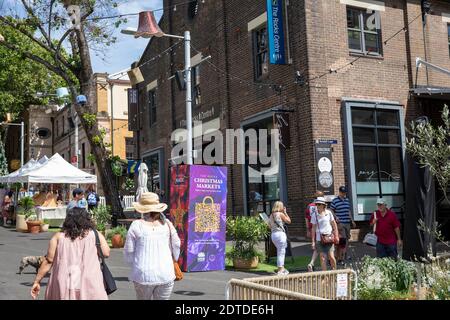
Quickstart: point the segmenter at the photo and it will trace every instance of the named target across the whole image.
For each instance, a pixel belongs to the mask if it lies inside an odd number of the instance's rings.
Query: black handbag
[[[107,295],[109,295],[116,291],[117,287],[114,278],[106,264],[104,260],[104,256],[100,246],[100,242],[97,230],[93,229],[95,235],[96,241],[97,251],[98,255],[101,259],[101,261],[100,265],[103,276],[104,285]]]

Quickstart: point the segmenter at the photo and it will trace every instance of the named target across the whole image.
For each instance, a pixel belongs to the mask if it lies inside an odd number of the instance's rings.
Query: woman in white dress
[[[131,272],[129,278],[134,284],[138,300],[168,300],[173,289],[175,276],[173,261],[178,259],[180,251],[180,240],[175,228],[169,220],[161,213],[167,209],[167,204],[160,203],[158,195],[154,193],[148,192],[142,194],[138,202],[133,203],[135,210],[143,215],[143,219],[137,220],[132,223],[127,234],[124,250],[124,256],[125,260],[131,267]]]

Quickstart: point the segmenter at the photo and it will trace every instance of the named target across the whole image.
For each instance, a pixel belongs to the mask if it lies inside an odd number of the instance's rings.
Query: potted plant
[[[255,248],[256,244],[269,234],[269,229],[267,224],[258,217],[250,217],[238,216],[236,217],[231,217],[227,219],[227,236],[233,241],[232,250],[226,254],[228,258],[232,259],[234,267],[238,269],[246,269],[257,268],[259,261],[259,257],[262,257],[262,253],[258,252]]]
[[[43,221],[41,227],[40,226],[41,232],[47,232],[49,228],[49,225],[50,223],[48,219],[43,219]]]
[[[98,207],[91,210],[92,218],[94,221],[96,225],[96,229],[104,235],[105,235],[106,226],[109,224],[111,217],[111,210],[110,206],[106,206],[100,205]]]
[[[117,226],[109,231],[108,233],[108,237],[111,241],[111,243],[113,248],[123,248],[125,241],[127,233],[127,229],[123,226]]]
[[[25,232],[30,231],[29,226],[34,225],[37,223],[32,223],[28,224],[27,222],[29,221],[36,220],[31,218],[34,214],[34,202],[32,198],[33,197],[24,197],[19,200],[18,205],[19,203],[19,209],[16,218],[16,230],[18,231]],[[38,224],[38,230],[39,228],[39,224]],[[36,228],[32,229],[35,230]]]

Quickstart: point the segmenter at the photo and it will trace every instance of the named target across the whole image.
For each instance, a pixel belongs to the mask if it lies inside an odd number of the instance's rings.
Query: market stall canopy
[[[3,183],[12,183],[17,181],[12,181],[21,173],[25,171],[23,170],[27,170],[33,167],[37,162],[36,160],[32,158],[25,164],[22,167],[15,171],[7,175],[3,176],[0,177],[0,182]]]
[[[90,184],[97,183],[97,178],[96,176],[85,172],[75,167],[69,163],[57,153],[56,153],[43,165],[39,168],[28,172],[18,178],[19,182],[30,183],[59,183],[76,184],[80,183],[85,184]]]

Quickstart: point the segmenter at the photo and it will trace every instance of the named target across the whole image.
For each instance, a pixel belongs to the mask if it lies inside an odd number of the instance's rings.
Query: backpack
[[[89,194],[87,198],[88,205],[93,206],[97,205],[97,201],[96,194],[93,192]]]

